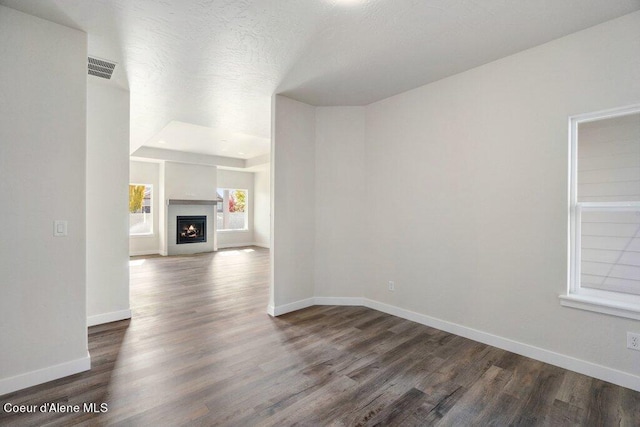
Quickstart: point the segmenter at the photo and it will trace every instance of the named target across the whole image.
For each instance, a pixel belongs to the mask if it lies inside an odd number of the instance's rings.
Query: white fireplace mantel
[[[215,205],[218,203],[222,202],[222,199],[210,200],[197,200],[177,199],[168,199],[167,202],[167,206],[172,205]]]

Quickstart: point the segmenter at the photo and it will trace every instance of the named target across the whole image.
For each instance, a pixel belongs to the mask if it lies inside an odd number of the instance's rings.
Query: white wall
[[[271,191],[270,187],[271,183],[270,176],[270,164],[266,164],[265,170],[255,171],[254,176],[254,243],[259,246],[269,248],[270,246],[270,204],[271,206],[270,195]]]
[[[640,13],[635,13],[443,80],[367,106],[366,141],[367,199],[384,196],[392,212],[376,208],[368,211],[368,239],[364,244],[370,264],[365,297],[531,346],[635,375],[640,382],[640,353],[626,349],[626,331],[640,331],[639,322],[559,306],[558,296],[567,289],[567,235],[568,117],[575,114],[640,103]],[[387,280],[395,280],[396,292],[387,292]]]
[[[129,254],[132,256],[140,255],[157,254],[161,252],[160,231],[161,218],[160,215],[161,209],[164,209],[164,205],[161,201],[160,164],[152,162],[130,161],[130,168],[129,183],[146,184],[151,184],[153,188],[152,193],[153,235],[130,236],[129,241]]]
[[[273,98],[272,157],[273,184],[272,205],[272,285],[273,299],[269,304],[271,313],[277,313],[276,308],[313,297],[314,291],[313,279],[314,273],[315,221],[315,107],[277,95]]]
[[[88,369],[91,365],[87,349],[86,253],[86,124],[87,106],[86,71],[87,43],[86,34],[0,6],[0,97],[0,221],[9,230],[0,242],[0,275],[2,294],[0,298],[0,394]],[[68,220],[68,236],[53,237],[53,220]]]
[[[87,86],[87,178],[86,186],[87,198],[87,308],[88,324],[92,325],[129,318],[131,314],[129,308],[128,227],[129,123],[129,92],[103,84],[94,82],[92,77]]]
[[[560,306],[558,296],[567,290],[568,178],[568,117],[576,114],[640,103],[640,13],[635,13],[434,83],[397,95],[366,107],[364,149],[365,206],[361,208],[364,238],[352,231],[350,245],[361,249],[361,255],[337,247],[343,236],[331,235],[326,204],[348,176],[356,183],[360,181],[358,111],[312,107],[277,95],[274,100],[273,193],[273,313],[282,313],[320,302],[360,303],[630,387],[640,390],[640,353],[626,349],[626,331],[640,331],[639,322]],[[337,230],[350,233],[353,223],[338,223]],[[340,114],[353,114],[352,123],[342,120]],[[347,156],[355,167],[352,172],[341,154]],[[396,291],[388,291],[388,280],[395,281]],[[345,256],[333,256],[336,249]],[[313,223],[317,233],[308,231]],[[296,211],[303,201],[304,211]]]
[[[201,200],[216,200],[217,170],[216,166],[209,166],[169,162],[165,162],[165,199],[172,199]]]
[[[365,206],[366,189],[364,155],[365,151],[365,109],[361,107],[320,107],[316,109],[315,173],[315,296],[326,297],[358,297],[364,294],[364,278],[362,274],[367,249],[362,247],[365,236],[364,219],[369,210],[384,209],[384,194],[379,194]]]
[[[247,199],[248,213],[247,217],[248,225],[248,230],[244,231],[237,230],[231,231],[218,231],[217,235],[219,248],[239,246],[246,246],[254,244],[254,217],[255,207],[254,180],[253,173],[218,169],[217,172],[217,188],[223,188],[244,189],[248,190],[248,201]]]

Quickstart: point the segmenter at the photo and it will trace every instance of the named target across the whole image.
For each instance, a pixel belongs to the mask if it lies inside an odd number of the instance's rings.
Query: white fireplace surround
[[[166,203],[166,244],[165,253],[168,255],[182,255],[216,251],[217,249],[216,222],[216,208],[217,200],[189,200],[169,199]],[[206,216],[207,220],[207,242],[202,242],[177,245],[177,216]]]

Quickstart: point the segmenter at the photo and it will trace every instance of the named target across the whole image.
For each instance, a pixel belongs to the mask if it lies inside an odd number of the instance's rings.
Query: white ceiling
[[[231,132],[204,126],[199,126],[188,123],[176,121],[172,121],[144,145],[151,147],[212,155],[245,159],[255,158],[270,152],[270,139],[236,132]]]
[[[119,62],[114,82],[131,90],[131,152],[141,145],[222,155],[221,139],[239,138],[241,143],[262,145],[270,136],[271,94],[278,93],[315,105],[364,105],[474,67],[640,9],[640,0],[243,0],[0,0],[0,4],[84,31],[89,34],[89,55]],[[228,154],[233,157],[245,157],[249,147]],[[166,139],[167,146],[158,145],[159,139]]]

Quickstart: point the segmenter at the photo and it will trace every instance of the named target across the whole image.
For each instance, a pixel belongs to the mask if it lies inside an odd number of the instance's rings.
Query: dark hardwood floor
[[[640,393],[565,370],[363,307],[317,306],[272,319],[265,313],[268,299],[269,251],[255,247],[193,256],[148,258],[142,265],[131,267],[131,300],[134,319],[90,328],[89,339],[92,367],[90,371],[0,397],[1,405],[40,405],[51,402],[67,405],[107,404],[107,412],[8,414],[0,408],[0,425],[111,425],[134,426],[221,425],[241,426],[326,425],[368,426],[379,425],[451,425],[640,426]]]

